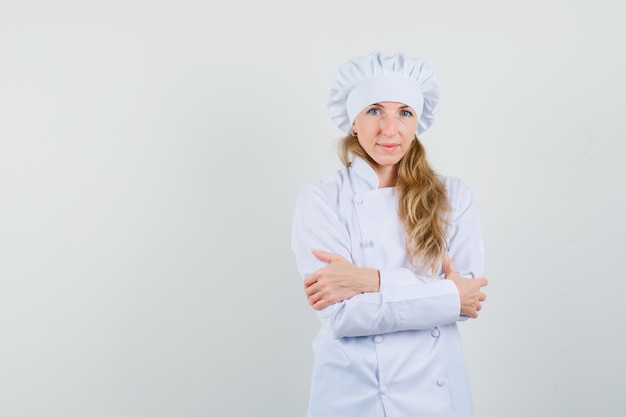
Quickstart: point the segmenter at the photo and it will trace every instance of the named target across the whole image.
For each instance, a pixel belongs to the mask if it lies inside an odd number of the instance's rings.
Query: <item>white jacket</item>
[[[313,344],[315,358],[308,417],[428,417],[443,416],[468,417],[473,415],[469,384],[457,323],[460,310],[458,291],[452,281],[418,275],[411,268],[405,248],[405,234],[397,213],[397,198],[395,188],[378,188],[378,176],[363,159],[356,158],[350,167],[340,170],[325,180],[305,186],[299,195],[293,217],[292,248],[295,253],[299,272],[303,278],[327,264],[316,259],[309,250],[313,248],[339,254],[357,266],[374,268],[380,271],[380,292],[364,293],[328,307],[318,312],[322,327]],[[448,237],[448,254],[452,259],[459,274],[469,277],[483,276],[484,254],[478,214],[470,191],[459,179],[440,177],[446,187],[452,208],[450,229]]]

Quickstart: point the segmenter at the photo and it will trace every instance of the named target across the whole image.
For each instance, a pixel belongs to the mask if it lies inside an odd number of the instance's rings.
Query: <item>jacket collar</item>
[[[375,171],[366,161],[359,157],[354,157],[350,167],[351,176],[353,177],[353,185],[356,192],[361,192],[368,191],[379,188],[379,180]]]

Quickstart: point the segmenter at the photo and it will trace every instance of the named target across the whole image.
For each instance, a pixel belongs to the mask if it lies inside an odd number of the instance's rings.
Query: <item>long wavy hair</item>
[[[407,253],[413,266],[420,272],[429,272],[435,276],[444,258],[447,247],[446,239],[449,224],[448,219],[450,208],[445,187],[435,172],[427,162],[425,149],[416,136],[405,155],[396,165],[397,173],[396,188],[398,199],[398,213],[407,235],[406,244]],[[350,166],[353,157],[357,156],[368,162],[373,168],[377,163],[366,153],[359,143],[357,137],[349,134],[340,140],[338,146],[339,158],[346,167]]]

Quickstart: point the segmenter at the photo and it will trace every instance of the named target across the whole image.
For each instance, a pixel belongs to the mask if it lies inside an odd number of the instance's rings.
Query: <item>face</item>
[[[353,131],[358,137],[359,143],[371,158],[376,162],[379,175],[385,171],[391,172],[393,167],[406,153],[414,137],[418,122],[414,109],[402,103],[396,102],[379,102],[371,105],[362,110],[356,117],[352,127]]]

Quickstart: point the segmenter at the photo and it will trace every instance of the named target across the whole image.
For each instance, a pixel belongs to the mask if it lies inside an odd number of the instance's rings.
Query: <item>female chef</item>
[[[438,83],[428,65],[421,60],[400,54],[392,56],[374,53],[351,59],[339,69],[328,104],[332,120],[347,135],[340,141],[339,154],[345,167],[329,177],[304,187],[299,195],[293,217],[292,246],[308,300],[321,319],[321,327],[313,345],[315,356],[308,417],[415,417],[444,416],[465,417],[473,415],[469,384],[457,322],[477,315],[486,296],[480,290],[488,281],[482,277],[484,253],[478,215],[471,192],[459,179],[437,175],[428,164],[424,149],[417,136],[430,127],[438,111]]]

